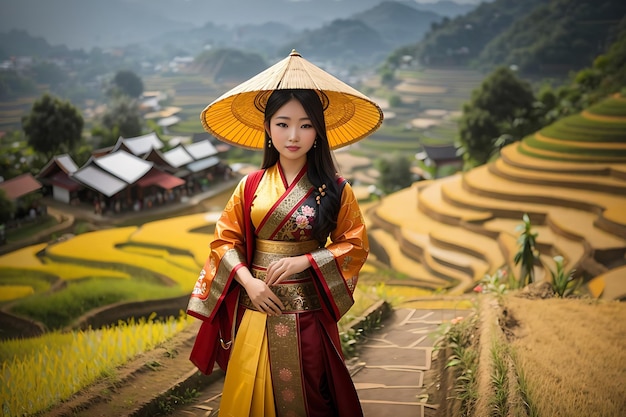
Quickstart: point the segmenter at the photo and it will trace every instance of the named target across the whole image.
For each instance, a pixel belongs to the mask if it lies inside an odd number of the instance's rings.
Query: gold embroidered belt
[[[310,271],[306,270],[288,278],[280,284],[269,287],[278,297],[286,308],[282,311],[288,313],[317,310],[322,307]],[[267,267],[271,263],[286,257],[302,255],[317,249],[320,245],[315,241],[292,242],[257,240],[255,253],[251,270],[252,275],[258,279],[265,280]],[[247,308],[256,310],[246,292],[242,291],[240,297],[240,303]]]

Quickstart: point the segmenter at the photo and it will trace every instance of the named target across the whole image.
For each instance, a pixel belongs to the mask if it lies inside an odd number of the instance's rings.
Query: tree
[[[394,70],[391,66],[387,65],[383,65],[378,71],[381,77],[381,83],[386,86],[393,86],[396,80],[395,77],[395,72]]]
[[[37,87],[34,81],[29,78],[23,76],[12,70],[4,70],[0,72],[0,98],[8,98],[20,95],[21,94],[31,94],[37,92]]]
[[[405,157],[401,155],[395,155],[393,156],[379,159],[376,164],[380,175],[378,181],[378,186],[383,192],[388,193],[397,191],[410,186],[413,183],[412,174],[410,170],[411,166],[410,161]]]
[[[32,148],[29,147],[24,139],[23,132],[18,130],[13,130],[6,133],[0,140],[0,177],[7,179],[13,178],[23,173],[28,172],[34,173],[33,168]]]
[[[62,70],[59,66],[54,63],[45,61],[42,61],[37,63],[31,68],[34,78],[37,83],[43,84],[47,84],[55,86],[65,82],[68,80],[68,76],[66,72]]]
[[[12,201],[8,198],[4,190],[0,190],[0,225],[5,223],[10,220],[13,216],[14,210],[14,205]]]
[[[28,143],[36,152],[41,154],[48,160],[59,153],[70,152],[81,139],[84,122],[82,115],[70,102],[61,100],[46,93],[40,99],[35,101],[29,115],[22,117],[22,124]]]
[[[140,77],[133,72],[128,70],[123,70],[117,72],[114,77],[113,82],[113,88],[121,93],[133,98],[137,98],[141,96],[144,90],[144,86],[142,81]]]
[[[125,96],[121,96],[114,100],[103,116],[101,121],[101,125],[95,126],[92,130],[93,137],[100,137],[100,146],[110,146],[114,144],[120,136],[128,138],[141,135],[142,131],[142,119],[136,102]]]
[[[484,80],[479,88],[473,91],[471,101],[463,106],[463,114],[459,126],[459,140],[467,168],[486,163],[494,152],[496,141],[504,135],[509,135],[512,140],[517,141],[541,127],[541,111],[530,84],[519,79],[510,68],[500,67],[491,74]]]

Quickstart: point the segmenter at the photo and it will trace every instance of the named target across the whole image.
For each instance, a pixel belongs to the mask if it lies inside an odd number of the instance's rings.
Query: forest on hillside
[[[489,71],[499,65],[511,66],[528,76],[539,77],[552,76],[561,77],[585,67],[617,38],[620,28],[625,25],[626,3],[616,0],[554,0],[547,2],[540,0],[527,0],[522,2],[514,0],[496,0],[481,5],[469,13],[452,19],[446,18],[439,23],[434,24],[421,41],[401,48],[390,55],[388,63],[398,65],[402,55],[413,55],[422,66],[468,66]]]

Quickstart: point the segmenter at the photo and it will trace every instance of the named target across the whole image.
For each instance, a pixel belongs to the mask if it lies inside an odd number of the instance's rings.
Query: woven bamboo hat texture
[[[264,133],[264,109],[268,98],[275,89],[313,89],[318,91],[325,108],[324,112],[330,148],[337,149],[360,140],[372,133],[380,126],[383,120],[383,113],[380,107],[365,95],[306,60],[294,49],[289,56],[222,95],[206,107],[201,113],[201,119],[204,129],[222,141],[241,147],[251,149],[263,149],[265,140]]]

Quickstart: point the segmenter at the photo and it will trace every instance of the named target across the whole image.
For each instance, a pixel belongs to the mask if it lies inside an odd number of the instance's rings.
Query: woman
[[[337,323],[353,304],[352,296],[360,270],[368,255],[368,241],[360,210],[350,185],[338,175],[331,153],[325,118],[325,104],[328,98],[323,91],[308,89],[277,89],[254,101],[263,107],[264,153],[262,169],[243,178],[235,190],[217,224],[210,255],[192,293],[188,313],[204,320],[190,359],[205,373],[211,372],[215,359],[226,372],[219,416],[361,416],[362,412],[357,394],[343,359]]]

